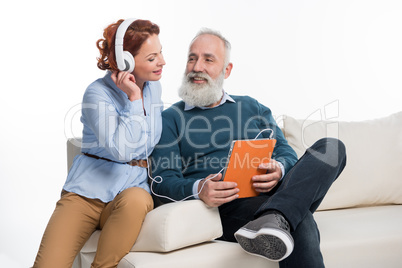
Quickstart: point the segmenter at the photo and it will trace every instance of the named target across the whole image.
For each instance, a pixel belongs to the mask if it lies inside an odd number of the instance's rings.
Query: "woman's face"
[[[137,85],[143,85],[144,82],[149,81],[156,81],[160,79],[162,75],[162,69],[165,62],[162,53],[162,47],[159,40],[158,35],[153,34],[143,43],[139,50],[138,54],[134,57],[135,63],[135,67],[133,73],[135,77]]]

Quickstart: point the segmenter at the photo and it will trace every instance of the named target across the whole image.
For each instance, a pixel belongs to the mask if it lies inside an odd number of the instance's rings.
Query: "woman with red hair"
[[[147,182],[147,159],[160,139],[163,104],[161,100],[161,87],[159,82],[165,62],[161,50],[161,46],[158,36],[160,27],[147,20],[128,19],[118,21],[108,26],[104,31],[103,38],[97,41],[97,46],[100,52],[97,65],[102,70],[107,70],[106,75],[89,85],[83,96],[81,121],[83,125],[81,154],[75,157],[60,198],[45,230],[34,265],[39,268],[71,267],[75,257],[96,228],[102,230],[98,244],[97,252],[91,267],[116,267],[121,259],[127,254],[137,239],[143,221],[147,213],[153,209],[153,202]]]

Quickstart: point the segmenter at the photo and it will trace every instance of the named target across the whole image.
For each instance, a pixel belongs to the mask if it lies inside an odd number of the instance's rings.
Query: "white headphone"
[[[126,51],[123,50],[123,46],[124,38],[126,31],[131,24],[137,19],[133,18],[129,18],[122,22],[119,26],[116,34],[115,45],[115,50],[116,60],[117,66],[120,71],[125,71],[130,73],[133,72],[135,65],[135,61],[133,56],[130,52]]]

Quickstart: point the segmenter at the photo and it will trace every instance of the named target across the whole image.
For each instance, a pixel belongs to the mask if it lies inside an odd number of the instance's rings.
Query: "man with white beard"
[[[230,43],[219,33],[208,29],[199,32],[190,44],[185,74],[179,93],[182,100],[163,112],[163,128],[161,140],[152,155],[153,175],[162,177],[161,183],[153,184],[153,189],[163,202],[177,201],[190,198],[200,199],[209,206],[219,207],[223,230],[223,235],[220,239],[239,243],[246,252],[279,262],[281,267],[325,267],[319,245],[319,231],[312,215],[319,205],[330,187],[342,171],[346,163],[345,147],[341,141],[330,138],[321,139],[308,149],[303,157],[298,160],[295,152],[288,144],[282,132],[276,123],[269,108],[250,97],[229,95],[223,89],[223,81],[230,76],[233,65],[230,61]],[[228,178],[223,181],[220,171],[225,165],[232,140],[254,139],[261,132],[260,138],[267,138],[272,134],[265,129],[270,129],[273,133],[276,143],[271,162],[258,166],[267,173],[252,177],[254,189],[261,194],[248,198],[239,198],[237,184]]]
[[[223,91],[223,83],[225,78],[225,70],[232,67],[232,63],[228,63],[224,66],[230,65],[221,72],[218,77],[214,80],[206,73],[192,71],[184,75],[182,85],[179,89],[179,95],[187,105],[195,106],[200,107],[206,107],[222,99]]]

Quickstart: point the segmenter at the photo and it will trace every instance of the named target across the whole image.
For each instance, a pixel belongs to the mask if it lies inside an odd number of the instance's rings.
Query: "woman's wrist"
[[[142,98],[141,94],[130,94],[132,95],[128,96],[128,98],[130,101],[134,101],[137,100],[142,99]]]

